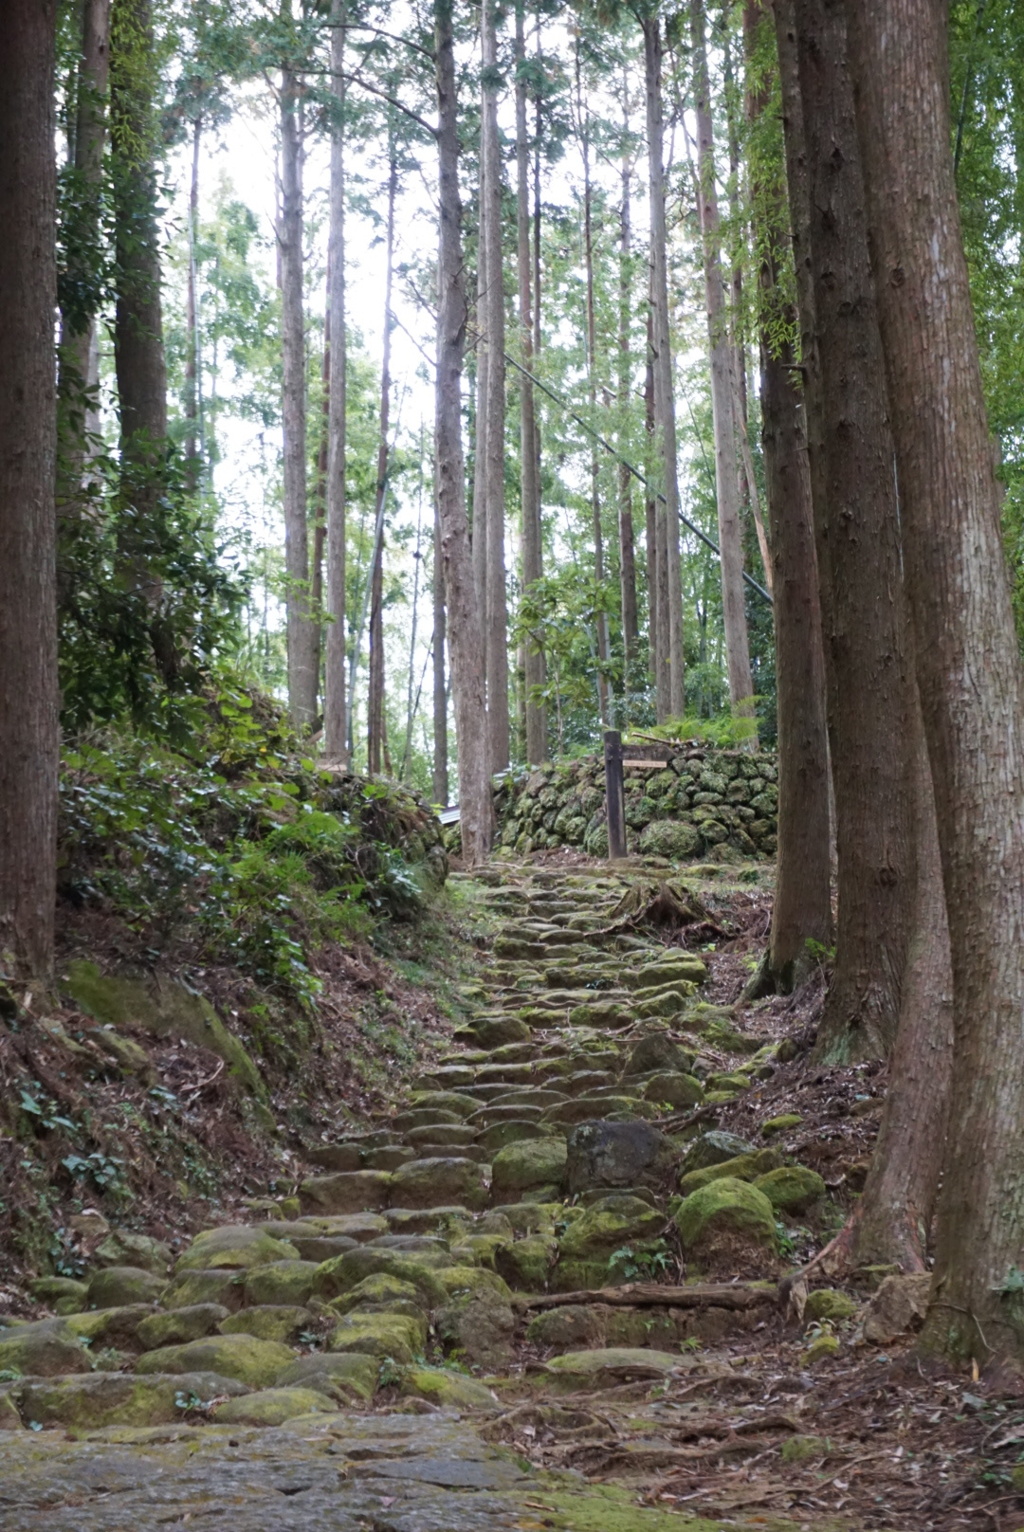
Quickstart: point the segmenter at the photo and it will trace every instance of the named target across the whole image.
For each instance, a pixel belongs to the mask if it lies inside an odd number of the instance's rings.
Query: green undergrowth
[[[421,799],[396,785],[322,770],[288,731],[277,709],[235,686],[210,697],[202,726],[185,746],[114,731],[78,738],[65,753],[61,783],[60,896],[66,904],[102,909],[145,938],[147,957],[155,960],[184,941],[194,961],[225,963],[301,1008],[313,1006],[322,987],[309,956],[326,943],[344,946],[370,939],[381,923],[414,919],[446,874],[437,823]]]

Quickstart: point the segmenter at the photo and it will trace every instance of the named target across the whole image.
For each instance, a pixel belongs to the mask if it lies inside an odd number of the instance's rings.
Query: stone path
[[[805,1206],[825,1188],[774,1151],[711,1133],[672,1134],[694,1107],[731,1098],[768,1065],[726,1012],[701,1002],[702,959],[627,928],[616,916],[630,876],[517,870],[462,881],[478,921],[493,937],[466,992],[470,1017],[432,1073],[396,1089],[396,1114],[369,1131],[320,1148],[296,1195],[254,1205],[250,1223],[207,1230],[176,1258],[153,1241],[115,1231],[98,1244],[88,1280],[44,1279],[36,1289],[54,1317],[0,1332],[0,1527],[5,1532],[135,1532],[229,1518],[234,1532],[295,1528],[369,1532],[460,1532],[478,1528],[565,1528],[569,1532],[663,1531],[696,1522],[635,1503],[669,1425],[676,1429],[695,1405],[672,1402],[672,1390],[696,1369],[712,1397],[732,1363],[712,1348],[771,1313],[772,1290],[738,1286],[716,1299],[714,1287],[622,1304],[590,1293],[632,1282],[775,1276],[778,1218]],[[630,1402],[629,1451],[620,1489],[530,1467],[500,1444],[519,1439],[500,1425],[515,1410],[529,1441],[546,1418],[585,1420],[599,1398]]]

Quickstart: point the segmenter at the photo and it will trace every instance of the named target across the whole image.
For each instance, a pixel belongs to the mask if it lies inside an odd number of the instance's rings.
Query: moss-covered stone
[[[449,1302],[435,1314],[435,1325],[438,1336],[445,1348],[459,1358],[492,1372],[506,1366],[510,1356],[516,1321],[510,1302],[510,1293],[482,1287],[453,1295]]]
[[[299,1252],[290,1242],[274,1236],[256,1226],[230,1225],[202,1231],[176,1262],[176,1273],[189,1270],[248,1269],[282,1260],[297,1259]]]
[[[648,1101],[667,1105],[678,1110],[694,1107],[702,1103],[705,1095],[704,1088],[699,1080],[690,1074],[678,1073],[663,1073],[654,1076],[644,1085],[644,1097]]]
[[[454,1157],[432,1157],[408,1162],[392,1174],[391,1201],[395,1206],[413,1209],[427,1209],[449,1204],[459,1204],[469,1209],[482,1208],[487,1203],[487,1190],[482,1166],[473,1159]]]
[[[266,1096],[266,1089],[257,1067],[239,1040],[230,1033],[208,1001],[191,990],[163,978],[152,985],[136,979],[102,975],[95,963],[77,959],[69,965],[65,983],[79,1007],[100,1022],[114,1027],[139,1026],[159,1037],[172,1036],[181,1037],[224,1058],[232,1077],[261,1100]]]
[[[477,1098],[454,1091],[427,1090],[411,1093],[410,1104],[414,1110],[453,1113],[457,1119],[467,1119],[479,1104]]]
[[[93,1250],[93,1261],[100,1266],[128,1266],[144,1269],[163,1275],[168,1272],[172,1261],[172,1253],[168,1244],[145,1235],[115,1228]]]
[[[203,1401],[226,1395],[236,1395],[248,1391],[237,1380],[207,1372],[148,1375],[121,1373],[79,1373],[46,1380],[32,1379],[19,1387],[19,1400],[24,1418],[42,1425],[60,1425],[72,1430],[94,1430],[109,1426],[144,1427],[171,1423],[182,1419],[181,1399],[190,1397]]]
[[[58,1309],[58,1313],[73,1313],[86,1307],[88,1302],[88,1283],[71,1278],[56,1276],[47,1276],[32,1281],[29,1285],[30,1294],[39,1302],[50,1306],[70,1302],[71,1306]]]
[[[244,1425],[259,1427],[275,1427],[287,1420],[306,1415],[336,1413],[339,1405],[324,1393],[313,1388],[295,1387],[285,1387],[261,1390],[236,1399],[228,1400],[213,1409],[212,1418],[216,1424]]]
[[[573,1351],[551,1359],[544,1367],[543,1386],[557,1392],[587,1391],[615,1387],[629,1381],[648,1379],[654,1382],[693,1363],[680,1355],[643,1348],[609,1348],[605,1349]]]
[[[823,1334],[814,1338],[806,1348],[803,1353],[804,1360],[811,1365],[837,1356],[841,1348],[838,1337],[830,1334]]]
[[[377,1359],[365,1353],[355,1352],[318,1352],[295,1359],[278,1377],[274,1386],[310,1388],[339,1401],[367,1402],[372,1399],[378,1383],[379,1365]]]
[[[0,1371],[29,1376],[49,1377],[62,1373],[75,1373],[89,1370],[91,1363],[87,1352],[76,1335],[68,1328],[64,1319],[47,1319],[37,1322],[0,1329]]]
[[[777,1210],[790,1215],[804,1214],[825,1196],[826,1189],[823,1177],[808,1167],[795,1165],[780,1167],[758,1177],[754,1184],[766,1195]]]
[[[386,1311],[416,1315],[423,1313],[425,1308],[423,1296],[414,1284],[385,1272],[376,1272],[359,1282],[348,1292],[331,1300],[330,1308],[341,1316],[357,1309]]]
[[[93,1356],[103,1348],[115,1348],[128,1352],[145,1349],[139,1335],[140,1327],[152,1313],[151,1307],[145,1303],[83,1312],[67,1316],[65,1321],[70,1331],[91,1348]]]
[[[791,1113],[789,1114],[782,1114],[767,1120],[761,1126],[761,1131],[766,1136],[774,1136],[785,1133],[798,1127],[803,1121],[801,1114]]]
[[[699,1134],[689,1145],[684,1156],[680,1169],[682,1175],[722,1163],[731,1159],[756,1152],[756,1145],[735,1134],[721,1130],[710,1130]]]
[[[850,1295],[834,1289],[823,1288],[815,1290],[808,1294],[804,1309],[804,1319],[810,1322],[825,1320],[835,1322],[842,1321],[850,1318],[857,1312],[859,1305]]]
[[[243,1284],[247,1274],[228,1268],[209,1271],[192,1270],[181,1273],[171,1280],[161,1299],[162,1306],[170,1310],[214,1303],[233,1311],[241,1307],[245,1296]],[[261,1270],[266,1271],[273,1269],[268,1267]]]
[[[439,1407],[469,1410],[476,1412],[493,1411],[498,1407],[494,1394],[481,1382],[464,1374],[443,1369],[414,1367],[405,1369],[399,1385],[399,1392],[402,1397],[422,1399]]]
[[[644,854],[664,857],[672,861],[680,861],[699,854],[702,844],[700,833],[691,825],[669,819],[654,819],[646,825],[640,836],[639,848]]]
[[[96,1272],[90,1277],[88,1287],[88,1302],[94,1308],[116,1308],[139,1304],[150,1304],[160,1301],[168,1285],[167,1277],[144,1269],[125,1266],[115,1266]]]
[[[491,1196],[495,1204],[510,1200],[531,1188],[559,1183],[565,1170],[567,1153],[565,1140],[560,1138],[544,1138],[510,1144],[497,1153],[492,1164]]]
[[[304,1306],[313,1293],[316,1273],[322,1263],[309,1260],[286,1260],[257,1268],[247,1273],[245,1281],[245,1298],[247,1303],[259,1306]]]
[[[392,1173],[379,1170],[365,1170],[310,1177],[301,1182],[298,1189],[301,1207],[304,1213],[350,1214],[386,1207],[390,1196]]]
[[[439,1272],[438,1276],[449,1298],[484,1292],[490,1293],[506,1303],[511,1302],[511,1291],[507,1283],[496,1271],[480,1266],[455,1266]]]
[[[558,1243],[552,1233],[537,1233],[505,1244],[496,1252],[496,1269],[511,1288],[529,1292],[539,1292],[545,1290],[558,1253]]]
[[[654,1031],[634,1045],[630,1052],[623,1071],[625,1076],[648,1074],[653,1072],[687,1074],[693,1068],[694,1054],[674,1040],[667,1031]]]
[[[451,1248],[451,1258],[456,1263],[465,1266],[479,1266],[493,1269],[497,1250],[505,1241],[505,1235],[480,1233],[466,1236],[456,1242]]]
[[[367,1312],[357,1308],[341,1319],[331,1334],[329,1349],[333,1352],[358,1352],[382,1359],[389,1358],[400,1364],[410,1363],[425,1350],[427,1337],[427,1324],[425,1316],[390,1312]]]
[[[308,1330],[314,1318],[307,1308],[289,1305],[260,1305],[244,1309],[222,1321],[219,1327],[220,1333],[225,1335],[240,1334],[249,1335],[263,1340],[276,1341],[285,1344],[294,1344],[302,1332]]]
[[[684,1199],[674,1216],[684,1250],[689,1257],[723,1274],[761,1274],[770,1269],[777,1249],[777,1239],[773,1207],[767,1196],[751,1184],[732,1178],[723,1178],[697,1190]]]
[[[203,1303],[150,1314],[139,1323],[137,1335],[142,1350],[149,1351],[165,1346],[184,1344],[215,1332],[222,1321],[229,1317],[229,1308],[216,1303]]]
[[[595,1305],[566,1305],[536,1314],[527,1325],[526,1338],[530,1343],[545,1348],[558,1348],[563,1350],[603,1346],[605,1341],[605,1312]]]
[[[348,1293],[366,1278],[378,1273],[391,1275],[411,1284],[418,1292],[425,1308],[429,1310],[440,1306],[447,1296],[437,1274],[421,1262],[407,1255],[386,1249],[363,1246],[322,1264],[317,1270],[314,1282],[314,1295],[328,1301]]]
[[[135,1368],[138,1373],[211,1371],[246,1384],[249,1388],[258,1389],[270,1386],[293,1358],[291,1350],[285,1345],[244,1334],[210,1336],[180,1345],[159,1348],[140,1357]]]
[[[681,1176],[679,1182],[679,1190],[684,1196],[714,1181],[729,1178],[752,1182],[781,1166],[782,1160],[781,1155],[773,1149],[762,1149],[739,1155]]]

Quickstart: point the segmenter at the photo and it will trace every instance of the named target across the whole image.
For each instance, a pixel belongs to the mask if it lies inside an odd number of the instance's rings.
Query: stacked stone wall
[[[772,856],[776,848],[777,768],[773,753],[717,749],[694,744],[666,747],[663,764],[627,762],[625,773],[625,814],[630,852],[665,856],[673,859]],[[603,758],[592,756],[507,774],[496,791],[500,845],[521,853],[567,846],[598,856],[607,855]]]

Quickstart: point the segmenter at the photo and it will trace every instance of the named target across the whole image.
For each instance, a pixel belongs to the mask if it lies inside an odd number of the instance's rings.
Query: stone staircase
[[[179,1256],[143,1236],[111,1234],[96,1247],[96,1269],[82,1282],[42,1278],[35,1295],[55,1309],[52,1318],[0,1328],[0,1461],[26,1428],[62,1427],[87,1440],[152,1448],[198,1429],[229,1435],[272,1429],[290,1443],[351,1430],[351,1410],[461,1411],[483,1420],[527,1391],[562,1393],[668,1378],[693,1367],[695,1350],[762,1323],[773,1310],[779,1220],[805,1210],[825,1192],[819,1178],[776,1152],[706,1128],[714,1109],[772,1068],[768,1051],[736,1031],[731,1014],[700,999],[707,972],[703,958],[631,928],[617,913],[632,873],[559,873],[526,867],[459,879],[481,944],[477,977],[463,989],[468,1018],[431,1072],[395,1089],[395,1112],[369,1129],[316,1148],[295,1193],[250,1204],[250,1222],[205,1230]],[[20,1516],[6,1519],[0,1481],[0,1526],[63,1528],[61,1520],[32,1518],[29,1491]],[[763,1284],[701,1285],[701,1277],[769,1279]],[[66,1526],[111,1528],[122,1523],[71,1519]],[[356,1520],[351,1525],[384,1529],[392,1522]],[[445,1528],[464,1525],[449,1505]]]

